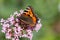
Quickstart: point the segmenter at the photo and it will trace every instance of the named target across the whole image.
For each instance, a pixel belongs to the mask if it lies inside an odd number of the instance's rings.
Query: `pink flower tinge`
[[[3,17],[0,22],[2,26],[2,30],[1,30],[4,34],[5,32],[6,39],[16,40],[20,40],[18,39],[22,37],[30,38],[28,39],[32,40],[33,36],[33,31],[36,30],[34,31],[38,32],[42,25],[40,22],[42,20],[38,20],[38,23],[34,26],[36,27],[32,28],[34,30],[31,30],[31,28],[28,29],[28,28],[25,29],[20,26],[22,25],[19,25],[19,21],[20,22],[17,17],[18,16],[20,16],[24,11],[25,10],[20,10],[20,13],[16,12],[18,11],[14,12],[13,16],[12,14],[9,18],[6,19],[8,20],[4,20]],[[23,23],[22,22],[22,24],[23,24]]]
[[[36,24],[35,30],[37,31],[35,32],[38,32],[42,25],[43,24]]]

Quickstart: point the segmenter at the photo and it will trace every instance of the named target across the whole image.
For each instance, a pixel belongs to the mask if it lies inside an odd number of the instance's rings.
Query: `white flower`
[[[33,34],[31,30],[26,30],[27,34],[23,34],[22,37],[25,37],[30,39],[31,40],[32,40]]]
[[[36,24],[36,25],[35,29],[37,33],[38,31],[42,26],[41,22],[40,24]]]
[[[18,14],[17,10],[15,13],[14,11],[14,15],[17,15]]]
[[[5,33],[5,30],[1,30],[1,32]]]
[[[1,30],[2,32],[5,33],[6,39],[11,39],[11,40],[19,40],[19,38],[21,38],[21,37],[26,37],[26,38],[29,38],[30,40],[32,40],[33,37],[33,31],[36,30],[36,32],[38,32],[38,30],[41,28],[42,24],[40,23],[41,19],[39,19],[38,23],[36,24],[36,26],[33,28],[34,30],[28,29],[28,28],[27,29],[24,29],[21,26],[19,22],[20,22],[20,20],[19,21],[17,17],[20,17],[21,14],[23,14],[24,10],[20,10],[20,13],[19,13],[16,11],[16,12],[15,11],[13,15],[10,15],[10,17],[7,20],[5,20],[2,18],[1,21],[0,21],[2,25],[2,30]],[[26,31],[24,32],[24,31]],[[25,33],[26,32],[26,33]]]
[[[22,37],[27,37],[27,35],[25,34],[23,34]]]
[[[12,40],[20,40],[17,38],[12,38]]]
[[[33,32],[30,30],[26,30],[28,34],[29,34]]]
[[[14,16],[11,16],[11,17],[7,19],[11,22],[14,20]]]
[[[16,17],[16,21],[19,22],[19,21]]]
[[[27,30],[27,38],[30,38],[28,39],[32,40],[33,34],[31,30]]]
[[[20,11],[20,15],[21,14],[25,11],[21,9]]]
[[[17,22],[15,25],[17,28],[19,26]]]
[[[2,18],[0,22],[4,22],[5,20]]]
[[[7,39],[11,39],[11,35],[8,33],[6,33],[6,37]]]

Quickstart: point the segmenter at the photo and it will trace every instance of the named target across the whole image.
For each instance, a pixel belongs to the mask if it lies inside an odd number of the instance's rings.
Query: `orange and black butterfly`
[[[33,12],[32,8],[29,6],[25,9],[27,10],[24,10],[23,15],[22,13],[20,17],[17,18],[21,21],[19,23],[23,28],[27,28],[28,26],[33,27],[35,26],[38,20],[38,19],[34,13]]]

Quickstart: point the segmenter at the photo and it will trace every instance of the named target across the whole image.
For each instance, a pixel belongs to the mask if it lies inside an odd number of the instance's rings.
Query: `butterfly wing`
[[[32,25],[30,26],[35,26],[35,25],[37,22],[37,18],[35,14],[33,12],[31,7],[30,6],[26,8],[27,9],[23,11],[25,12],[21,15],[20,20],[27,24]]]

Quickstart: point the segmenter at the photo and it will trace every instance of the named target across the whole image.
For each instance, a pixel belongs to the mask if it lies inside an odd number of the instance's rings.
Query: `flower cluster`
[[[30,38],[28,39],[32,40],[33,34],[33,30],[34,30],[37,32],[38,32],[38,31],[41,27],[40,19],[38,22],[35,27],[35,29],[34,27],[32,31],[31,29],[27,29],[25,30],[22,28],[21,27],[19,24],[19,20],[18,20],[17,16],[20,16],[24,11],[25,10],[20,10],[20,13],[17,12],[17,11],[13,13],[15,14],[11,15],[10,16],[7,20],[5,20],[2,18],[0,22],[1,22],[2,28],[1,32],[2,31],[4,34],[5,32],[6,39],[16,40],[20,40],[18,39],[22,37]]]

